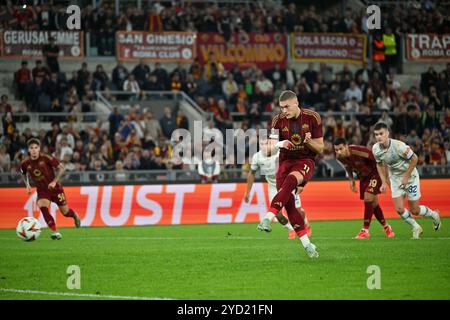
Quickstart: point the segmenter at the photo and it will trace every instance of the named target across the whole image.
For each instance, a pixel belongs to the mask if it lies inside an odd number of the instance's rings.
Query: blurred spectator
[[[163,133],[161,128],[160,123],[157,119],[154,118],[154,114],[153,112],[149,110],[146,114],[145,119],[144,117],[143,122],[145,131],[144,135],[149,136],[155,141],[159,140],[159,139]]]
[[[382,39],[385,46],[385,59],[386,67],[385,72],[389,74],[391,68],[395,67],[395,71],[397,71],[396,69],[397,57],[397,42],[396,37],[393,32],[391,28],[387,27],[385,32],[383,35]]]
[[[28,62],[26,61],[22,61],[21,66],[21,68],[15,72],[15,78],[14,80],[17,87],[17,94],[20,100],[21,99],[25,99],[27,91],[28,91],[31,85],[32,81],[31,72],[28,68]]]
[[[238,86],[236,82],[233,78],[233,74],[232,73],[228,73],[227,75],[227,79],[222,83],[222,90],[226,100],[229,104],[235,104],[236,102],[236,96],[238,92]]]
[[[118,59],[116,67],[113,69],[112,74],[112,81],[116,88],[114,89],[118,90],[122,90],[124,82],[128,77],[129,73],[127,69],[123,66],[123,62],[119,60]]]
[[[232,129],[233,127],[233,120],[230,113],[228,109],[226,109],[225,102],[224,100],[219,100],[218,103],[218,107],[215,113],[214,114],[214,118],[217,128],[222,132],[223,136],[226,136],[226,129]]]
[[[152,75],[156,76],[157,82],[161,84],[163,86],[164,90],[169,87],[169,76],[166,70],[160,65],[162,64],[158,62],[156,63],[155,64],[154,69],[151,74]]]
[[[376,33],[373,40],[372,45],[372,60],[380,63],[380,65],[384,66],[385,64],[385,45],[381,35],[378,33]]]
[[[187,117],[184,114],[182,110],[179,110],[177,114],[176,120],[176,124],[177,128],[183,128],[181,129],[189,130],[189,121]]]
[[[177,125],[176,118],[173,116],[171,108],[167,107],[164,110],[164,114],[162,118],[160,120],[160,126],[162,130],[162,133],[165,138],[170,139],[174,130],[177,129]]]
[[[14,110],[12,110],[12,106],[9,103],[9,97],[6,95],[2,95],[0,99],[0,113],[10,113]]]
[[[421,92],[426,95],[430,95],[430,87],[435,86],[438,80],[438,76],[436,71],[434,70],[433,66],[430,66],[427,72],[422,73],[421,77],[420,86]]]
[[[384,90],[382,90],[380,95],[377,99],[376,101],[376,105],[379,110],[384,110],[389,111],[391,110],[392,102],[389,96],[386,96],[386,94]]]
[[[257,80],[255,84],[255,93],[258,97],[258,98],[262,105],[265,105],[273,100],[274,88],[274,87],[271,81],[265,77],[263,73],[260,70]]]
[[[6,112],[2,118],[3,130],[3,134],[11,139],[12,139],[16,132],[16,125],[13,119],[12,113],[10,112]]]
[[[133,69],[132,73],[138,83],[140,88],[144,88],[148,86],[148,80],[150,73],[150,68],[145,63],[143,59],[140,59],[138,65]]]
[[[357,103],[361,103],[363,98],[361,89],[359,88],[355,82],[356,81],[352,81],[350,82],[350,86],[345,92],[344,99],[347,101],[351,100],[352,98],[356,98]]]
[[[311,85],[316,81],[318,72],[314,70],[314,64],[312,63],[308,63],[308,67],[307,68],[301,75],[306,81],[309,86],[313,86]]]
[[[134,93],[130,95],[129,94],[129,99],[132,100],[137,100],[139,97],[140,92],[140,88],[139,85],[135,79],[133,74],[130,74],[123,84],[123,91],[131,93]]]
[[[41,60],[36,60],[35,67],[34,69],[33,67],[32,73],[33,79],[36,79],[38,77],[44,78],[48,78],[50,73],[50,70],[49,70],[43,65]]]
[[[180,77],[178,73],[176,73],[172,75],[170,90],[173,92],[177,92],[181,90],[182,88],[182,84],[180,80]]]
[[[72,133],[70,133],[70,129],[68,125],[64,125],[62,129],[62,132],[57,135],[56,139],[56,143],[59,143],[63,140],[61,139],[66,139],[69,147],[72,149],[75,148],[75,139]]]
[[[95,88],[96,86],[96,90],[105,90],[107,84],[109,80],[108,76],[104,70],[102,65],[98,64],[100,65],[97,65],[96,70],[93,74],[93,77],[96,83]]]
[[[11,160],[10,156],[7,152],[7,150],[6,146],[2,145],[0,145],[0,172],[9,172],[11,168]]]
[[[56,45],[56,40],[54,37],[50,37],[49,40],[49,44],[45,45],[42,49],[43,55],[46,59],[47,65],[51,72],[54,73],[59,73],[60,68],[59,65],[58,60],[60,49],[58,45]]]

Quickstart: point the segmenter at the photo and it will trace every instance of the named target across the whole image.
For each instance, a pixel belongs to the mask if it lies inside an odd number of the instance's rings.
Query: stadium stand
[[[291,3],[285,6],[278,1],[198,3],[160,1],[150,8],[145,5],[140,8],[129,6],[118,12],[111,1],[104,1],[97,9],[87,4],[82,11],[82,29],[90,34],[89,50],[100,56],[111,56],[102,64],[94,64],[88,59],[74,68],[74,63],[59,62],[61,70],[54,60],[13,60],[15,71],[12,77],[2,65],[0,111],[2,118],[0,157],[0,173],[15,173],[18,164],[26,153],[26,140],[35,135],[43,142],[45,152],[51,153],[65,164],[69,181],[118,181],[158,179],[200,179],[195,166],[172,161],[174,142],[170,137],[176,128],[193,129],[193,120],[201,120],[225,134],[227,128],[266,128],[272,116],[277,112],[277,96],[284,88],[297,92],[304,107],[314,109],[322,115],[326,144],[324,153],[318,161],[317,178],[344,175],[342,167],[335,161],[332,142],[336,137],[346,137],[351,143],[371,146],[374,142],[370,129],[378,120],[387,123],[392,129],[394,138],[406,141],[419,156],[419,164],[426,174],[449,175],[450,145],[449,135],[450,119],[450,62],[438,70],[432,65],[419,76],[410,74],[401,65],[400,49],[402,36],[406,33],[450,33],[449,17],[441,14],[446,3],[438,1],[406,8],[406,4],[395,3],[386,15],[382,32],[373,34],[369,62],[357,67],[346,64],[315,63],[289,64],[285,69],[276,64],[272,69],[263,71],[254,65],[244,69],[238,65],[228,69],[212,54],[206,62],[196,60],[191,64],[163,65],[159,62],[149,64],[142,60],[137,63],[115,61],[115,35],[118,30],[155,32],[166,31],[219,32],[227,41],[233,33],[261,32],[315,32],[366,33],[365,18],[360,10],[352,9],[320,11],[323,3],[301,7]],[[0,7],[0,30],[64,30],[67,18],[62,5],[41,5],[26,7],[8,5]],[[219,180],[242,179],[248,167],[248,159],[244,165],[224,165]],[[1,175],[3,184],[19,182],[18,175]]]

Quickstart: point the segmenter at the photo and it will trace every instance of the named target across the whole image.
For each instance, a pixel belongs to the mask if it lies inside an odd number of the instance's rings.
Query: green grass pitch
[[[444,219],[442,229],[435,233],[429,219],[418,219],[425,231],[422,240],[411,240],[410,227],[400,220],[389,220],[397,236],[393,239],[386,239],[376,220],[372,221],[371,240],[353,240],[352,238],[360,229],[362,221],[332,221],[311,223],[313,231],[312,241],[317,245],[320,255],[316,261],[308,258],[298,240],[288,240],[285,229],[274,223],[272,233],[257,232],[255,224],[172,226],[152,226],[144,227],[61,229],[64,239],[57,241],[49,240],[49,230],[45,229],[37,241],[26,243],[17,238],[14,230],[0,230],[0,299],[106,299],[110,296],[185,299],[450,299],[450,218]],[[381,289],[369,290],[367,286],[367,268],[371,265],[379,265],[381,273]],[[67,285],[68,275],[67,268],[71,265],[79,265],[81,277],[81,289],[68,290]]]

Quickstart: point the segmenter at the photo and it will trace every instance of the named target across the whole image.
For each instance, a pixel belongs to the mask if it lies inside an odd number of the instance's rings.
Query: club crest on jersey
[[[39,164],[40,166],[44,166],[45,164],[45,162],[44,161],[40,161]]]
[[[298,134],[293,134],[290,139],[293,144],[298,146],[299,145],[301,144],[302,140],[301,136]]]
[[[288,132],[290,130],[286,127],[285,127],[281,130],[284,132]]]
[[[309,130],[309,124],[303,124],[302,127],[302,129]]]

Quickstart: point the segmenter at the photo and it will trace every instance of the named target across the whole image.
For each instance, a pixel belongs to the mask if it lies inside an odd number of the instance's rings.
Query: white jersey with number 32
[[[389,139],[389,144],[387,148],[382,147],[379,143],[374,144],[372,150],[377,163],[382,163],[388,166],[390,176],[402,177],[404,173],[408,170],[409,163],[414,154],[410,147],[403,142],[398,140],[393,139]],[[411,175],[412,176],[419,176],[418,172],[415,167]]]

